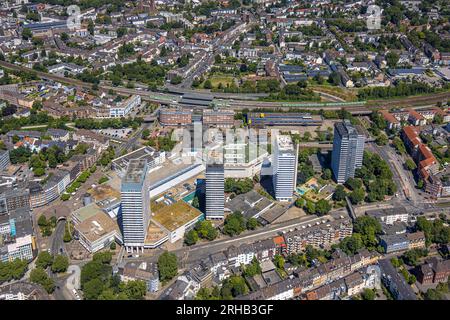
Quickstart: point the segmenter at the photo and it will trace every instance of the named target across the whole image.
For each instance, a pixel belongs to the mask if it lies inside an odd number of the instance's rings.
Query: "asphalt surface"
[[[288,231],[302,226],[302,225],[313,224],[327,218],[327,216],[319,217],[313,215],[303,217],[300,219],[295,219],[281,223],[272,225],[249,232],[243,234],[238,236],[199,244],[187,247],[183,247],[179,249],[170,251],[177,255],[183,267],[192,265],[204,259],[209,257],[210,254],[222,251],[233,245],[238,246],[244,243],[252,243],[272,237],[280,234],[284,231]],[[157,259],[159,254],[149,257],[130,258],[124,257],[123,261],[131,261],[142,262],[140,261],[155,262]],[[335,212],[342,212],[342,210],[334,211]]]
[[[63,238],[64,236],[65,229],[65,225],[66,221],[61,219],[58,223],[52,236],[51,253],[53,255],[63,254],[66,255]]]
[[[67,256],[67,252],[66,252],[63,239],[65,230],[66,221],[61,219],[58,223],[52,236],[51,250],[51,254],[55,256],[56,255],[63,255]],[[67,300],[68,298],[67,292],[65,290],[65,285],[67,276],[59,277],[49,269],[49,274],[51,278],[55,281],[55,290],[53,293],[54,298],[57,300]]]

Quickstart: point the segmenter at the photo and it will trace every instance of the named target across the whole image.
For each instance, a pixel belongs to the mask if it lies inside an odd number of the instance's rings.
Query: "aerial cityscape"
[[[149,300],[218,300],[222,301],[301,300],[450,300],[450,1],[441,0],[2,0],[0,8],[0,300]]]

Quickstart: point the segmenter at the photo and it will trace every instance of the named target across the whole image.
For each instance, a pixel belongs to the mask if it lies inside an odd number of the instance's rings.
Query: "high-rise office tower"
[[[150,218],[149,181],[147,175],[147,161],[144,159],[130,160],[127,171],[122,180],[121,189],[122,223],[124,245],[128,252],[134,249],[138,250],[143,250]]]
[[[225,203],[224,194],[224,164],[208,164],[206,168],[206,219],[223,219],[224,215],[224,201]]]
[[[335,179],[338,183],[344,183],[347,179],[351,177],[353,178],[355,174],[355,169],[361,168],[362,164],[365,140],[365,136],[360,127],[352,125],[349,120],[344,120],[344,122],[335,123],[334,128],[334,136],[331,166]]]
[[[297,178],[298,147],[295,147],[291,137],[287,135],[277,135],[274,142],[273,159],[272,168],[273,166],[273,186],[275,194],[275,198],[279,201],[288,201],[292,200],[294,190],[296,186]]]

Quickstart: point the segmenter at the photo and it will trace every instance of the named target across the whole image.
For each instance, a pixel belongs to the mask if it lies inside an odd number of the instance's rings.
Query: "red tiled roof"
[[[386,110],[381,110],[380,112],[386,121],[388,121],[388,122],[396,124],[400,122],[391,114]]]
[[[413,146],[417,146],[422,143],[421,142],[420,138],[419,138],[415,127],[413,126],[407,126],[403,128],[403,130],[407,138]]]
[[[422,159],[429,160],[436,161],[436,160],[433,154],[429,148],[424,144],[420,144],[419,146],[419,150]]]
[[[408,111],[410,116],[414,117],[417,120],[423,120],[424,118],[423,116],[416,111],[412,109],[409,109]]]

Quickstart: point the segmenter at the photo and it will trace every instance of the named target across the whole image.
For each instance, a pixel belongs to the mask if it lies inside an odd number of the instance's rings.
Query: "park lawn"
[[[315,190],[309,190],[304,196],[304,198],[311,201],[315,203],[319,201],[320,200],[327,198],[330,194],[325,192],[316,193]]]
[[[225,87],[226,87],[228,83],[230,85],[233,83],[234,79],[234,77],[233,76],[223,75],[212,75],[209,79],[211,82],[213,87],[216,89],[220,82]]]

